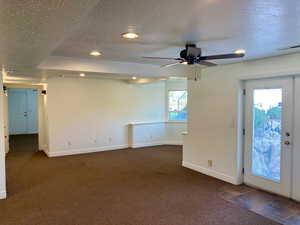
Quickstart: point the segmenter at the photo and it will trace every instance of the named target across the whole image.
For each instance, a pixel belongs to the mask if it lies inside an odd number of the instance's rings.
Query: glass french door
[[[245,123],[245,141],[244,164],[244,182],[249,185],[288,197],[291,195],[291,149],[292,138],[293,96],[293,78],[283,78],[281,79],[252,80],[246,82]]]

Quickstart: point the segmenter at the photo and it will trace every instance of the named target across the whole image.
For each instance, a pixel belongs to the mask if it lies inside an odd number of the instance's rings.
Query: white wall
[[[164,144],[173,145],[183,145],[183,137],[182,133],[186,131],[187,127],[186,121],[168,121],[168,91],[173,90],[187,90],[187,80],[184,78],[172,78],[166,81],[165,90],[165,105],[163,106],[165,109],[165,120],[147,123],[144,122],[140,123],[133,123],[129,125],[130,137],[129,142],[130,146],[135,148],[138,147],[160,145],[166,145]]]
[[[47,154],[50,156],[55,156],[80,153],[123,148],[128,147],[128,123],[135,122],[163,121],[165,113],[165,82],[159,82],[147,84],[130,84],[120,80],[76,78],[53,78],[48,81],[47,105],[48,117],[49,141],[49,148]]]
[[[187,128],[187,122],[180,122],[182,121],[174,122],[176,121],[168,122],[170,121],[166,122],[165,133],[165,144],[174,145],[183,145],[183,132],[186,132]]]
[[[4,107],[3,100],[3,89],[2,76],[0,76],[0,125],[1,123],[0,130],[0,199],[2,199],[6,198],[6,186],[5,167],[5,149],[4,130],[4,122],[3,105]]]
[[[241,142],[239,139],[241,132],[241,121],[238,122],[239,110],[241,110],[239,93],[241,93],[241,80],[244,79],[300,74],[300,54],[294,54],[241,63],[219,66],[214,68],[210,68],[202,70],[202,79],[197,82],[191,80],[188,83],[188,91],[189,96],[188,101],[189,110],[188,133],[184,140],[183,165],[207,174],[236,184],[242,182],[241,167],[242,155]],[[294,149],[294,189],[293,194],[294,198],[300,200],[300,178],[298,174],[300,170],[300,142]],[[213,160],[213,165],[211,169],[208,165],[208,160]],[[296,134],[300,139],[300,130]]]
[[[162,145],[165,144],[166,127],[165,122],[161,121],[163,122],[151,122],[133,123],[129,124],[129,146],[133,148],[136,148],[148,146]]]
[[[186,90],[187,88],[187,79],[185,78],[170,78],[170,79],[166,81],[166,90]]]
[[[186,131],[186,122],[174,122],[163,121],[159,122],[151,122],[133,123],[129,124],[129,146],[135,148],[148,146],[163,145],[183,145],[183,137],[182,133]]]

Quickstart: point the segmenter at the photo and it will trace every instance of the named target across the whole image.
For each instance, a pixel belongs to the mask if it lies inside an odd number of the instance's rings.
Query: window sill
[[[167,123],[187,123],[187,120],[169,120],[167,121],[165,122]]]

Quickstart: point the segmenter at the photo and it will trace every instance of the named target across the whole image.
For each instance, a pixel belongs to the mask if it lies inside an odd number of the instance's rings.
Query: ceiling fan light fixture
[[[125,32],[127,33],[123,33],[120,35],[124,38],[129,39],[135,39],[139,37],[139,34],[132,32]]]
[[[132,80],[136,80],[138,78],[134,76],[133,75]]]
[[[189,63],[187,61],[183,61],[182,63],[181,61],[181,64],[186,65]]]
[[[102,53],[98,51],[94,51],[90,52],[90,55],[93,56],[98,56],[102,55]]]
[[[85,74],[84,73],[80,73],[80,77],[85,77]]]
[[[234,52],[236,54],[245,54],[247,52],[243,49],[239,49]]]

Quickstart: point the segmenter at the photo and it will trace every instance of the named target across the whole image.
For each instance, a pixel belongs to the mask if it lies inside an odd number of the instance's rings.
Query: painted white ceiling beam
[[[162,68],[158,65],[146,64],[135,63],[129,62],[121,62],[105,60],[89,59],[83,59],[70,57],[53,56],[49,57],[38,66],[38,69],[45,70],[68,71],[73,71],[110,74],[123,75],[133,75],[139,77],[164,77],[177,76],[182,77],[187,76],[194,73],[194,68],[189,66],[183,65],[173,66],[175,67]]]

